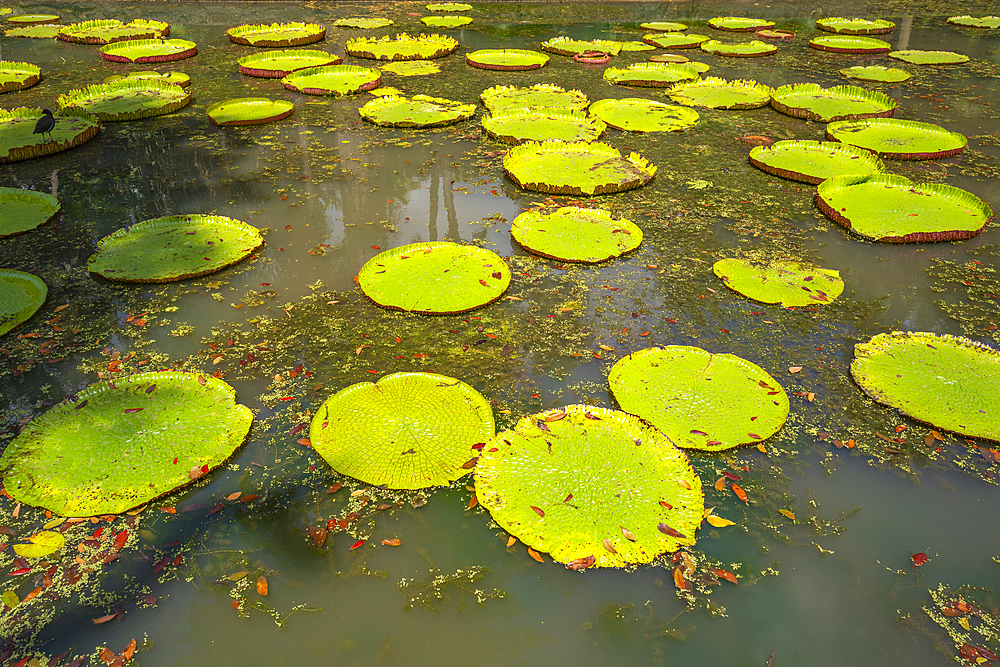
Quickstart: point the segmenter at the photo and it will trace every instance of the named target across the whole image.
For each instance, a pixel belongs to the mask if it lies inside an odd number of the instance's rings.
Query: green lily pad
[[[756,40],[742,43],[725,43],[718,40],[710,40],[700,44],[700,49],[706,52],[721,56],[732,57],[762,57],[774,54],[778,50],[777,46]]]
[[[867,81],[894,83],[904,81],[912,76],[904,70],[876,65],[868,66],[855,66],[840,70],[840,74],[847,77]]]
[[[779,304],[784,307],[802,307],[831,302],[842,294],[845,285],[838,271],[818,268],[806,262],[776,260],[763,265],[739,259],[730,258],[717,261],[713,266],[713,271],[725,284],[730,289],[748,298],[767,304]]]
[[[23,14],[8,17],[7,20],[9,23],[22,26],[58,23],[60,16],[53,14]]]
[[[780,112],[792,116],[816,121],[827,122],[891,116],[895,110],[897,103],[894,99],[882,93],[854,86],[840,86],[824,89],[817,83],[783,85],[773,91],[770,105]]]
[[[151,283],[170,282],[213,273],[245,259],[263,244],[263,238],[256,228],[238,220],[222,216],[193,214],[169,216],[147,220],[117,231],[97,242],[97,251],[88,260],[88,271],[113,281]]]
[[[63,547],[65,543],[65,538],[61,533],[50,531],[42,531],[27,538],[30,544],[17,544],[13,545],[13,550],[17,555],[28,558],[39,558],[48,555],[57,551]]]
[[[484,49],[467,54],[466,61],[468,65],[481,69],[504,71],[521,71],[537,69],[547,64],[551,58],[543,54],[535,51],[519,49]]]
[[[625,159],[618,150],[606,144],[598,143],[527,142],[508,151],[503,158],[503,167],[508,177],[524,189],[548,193],[588,195],[625,191],[644,185],[652,179],[658,168],[636,153],[632,153]]]
[[[944,184],[916,184],[904,177],[885,174],[870,175],[846,175],[831,177],[818,186],[816,200],[818,207],[833,220],[864,238],[886,242],[930,242],[960,240],[979,235],[993,217],[991,208],[972,193]]]
[[[341,96],[374,89],[380,85],[382,80],[381,74],[378,69],[348,65],[333,65],[322,67],[314,67],[292,72],[281,80],[285,88],[306,94],[317,95],[330,95]]]
[[[697,34],[659,33],[655,34],[647,34],[643,36],[643,41],[648,44],[661,48],[668,49],[680,49],[695,48],[699,46],[703,43],[710,40],[710,37]]]
[[[968,437],[977,437],[1000,440],[1000,351],[962,337],[920,332],[892,332],[877,335],[867,342],[855,345],[855,357],[850,368],[853,378],[867,395],[876,401],[897,409],[915,420]]]
[[[362,118],[377,125],[395,127],[430,127],[450,125],[475,116],[476,105],[424,95],[416,95],[411,98],[399,96],[377,97],[358,109]]]
[[[673,445],[668,437],[642,420],[618,411],[582,405],[571,405],[520,418],[513,430],[503,431],[486,444],[474,470],[477,501],[490,512],[496,524],[537,551],[548,553],[554,560],[574,569],[593,567],[619,567],[650,562],[660,555],[693,544],[704,513],[704,495],[701,483],[684,452]]]
[[[471,4],[450,2],[448,3],[434,3],[424,6],[430,11],[452,11],[457,12],[464,11],[468,11],[472,9]]]
[[[187,40],[177,39],[165,40],[154,39],[150,40],[132,40],[116,42],[101,47],[100,52],[103,59],[114,62],[143,63],[160,63],[174,61],[192,57],[198,53],[195,43]]]
[[[967,138],[962,134],[950,131],[938,125],[913,121],[874,118],[860,121],[841,121],[829,124],[826,130],[828,139],[858,146],[887,158],[910,160],[935,159],[953,156],[963,151],[967,144]]]
[[[895,24],[890,21],[879,19],[872,20],[857,18],[828,17],[816,20],[816,27],[821,30],[842,34],[853,35],[887,34],[894,30]]]
[[[50,133],[33,134],[36,124],[43,114],[41,109],[21,107],[13,110],[0,109],[0,163],[18,161],[53,154],[81,145],[96,136],[100,129],[100,121],[88,112],[78,109],[64,109],[55,119],[55,125]]]
[[[536,255],[565,262],[597,263],[629,253],[639,247],[643,237],[641,229],[627,219],[615,219],[604,210],[567,206],[550,213],[527,211],[520,214],[512,221],[511,234],[517,243]]]
[[[170,24],[160,21],[140,19],[136,19],[128,23],[124,23],[119,20],[92,20],[71,24],[60,29],[57,34],[58,39],[69,42],[93,45],[104,45],[120,41],[155,39],[164,39],[170,34]]]
[[[47,286],[42,280],[29,273],[8,269],[0,269],[0,335],[4,334],[20,324],[28,320],[43,304],[47,295]]]
[[[971,27],[985,29],[1000,29],[1000,16],[995,16],[973,17],[969,15],[952,16],[946,21],[950,24],[966,27]]]
[[[484,132],[493,139],[509,144],[518,144],[528,141],[540,141],[553,140],[566,142],[585,141],[596,141],[604,132],[607,126],[601,120],[584,112],[566,109],[538,107],[523,108],[515,107],[498,111],[482,119],[482,127]]]
[[[697,80],[700,76],[696,69],[686,64],[643,62],[633,64],[624,68],[610,67],[605,69],[603,78],[611,84],[642,87],[666,87],[680,81]]]
[[[248,76],[263,78],[282,78],[293,72],[312,67],[322,67],[342,64],[343,60],[337,55],[318,50],[300,49],[292,50],[278,50],[256,53],[242,57],[238,61],[239,71]]]
[[[750,151],[749,160],[756,167],[772,174],[786,178],[816,184],[830,177],[842,174],[868,174],[884,172],[884,165],[880,159],[867,150],[834,142],[806,141],[780,141],[770,146],[756,146]]]
[[[235,402],[235,392],[228,384],[209,375],[164,371],[137,374],[88,387],[76,395],[75,402],[63,401],[27,424],[22,432],[9,444],[0,459],[5,488],[17,501],[47,509],[60,516],[84,516],[121,513],[179,488],[222,464],[243,443],[254,417],[249,409]]]
[[[180,72],[169,72],[141,71],[124,74],[114,74],[104,79],[103,83],[110,83],[122,80],[149,80],[158,81],[164,83],[186,87],[190,85],[190,78],[187,74]]]
[[[588,111],[608,125],[616,129],[634,132],[678,131],[685,130],[697,124],[700,117],[698,113],[691,109],[640,98],[626,98],[622,99],[605,99],[594,102]]]
[[[748,32],[774,27],[775,23],[768,20],[743,17],[716,17],[708,21],[709,25],[716,29],[729,31]]]
[[[369,260],[357,275],[358,282],[365,295],[378,305],[393,309],[428,314],[450,314],[464,312],[486,305],[500,298],[508,287],[511,279],[510,269],[500,257],[491,251],[479,247],[448,242],[425,242],[398,247],[383,252]]]
[[[334,470],[369,484],[395,489],[420,489],[448,484],[472,472],[468,462],[477,454],[472,445],[481,445],[495,435],[493,411],[488,401],[468,384],[450,377],[428,373],[395,373],[380,379],[378,383],[362,382],[342,389],[323,403],[312,420],[309,437],[314,449]]]
[[[38,83],[41,79],[41,69],[36,65],[24,62],[6,61],[0,60],[0,93],[3,93],[26,89]]]
[[[12,8],[0,7],[0,16],[9,15],[13,13],[13,9]]]
[[[191,92],[183,87],[151,80],[125,80],[89,86],[85,89],[79,89],[60,95],[57,101],[61,110],[75,108],[87,111],[103,121],[127,121],[168,114],[186,106],[191,102],[192,96]]]
[[[928,65],[940,65],[961,64],[969,62],[970,57],[952,52],[942,51],[906,50],[888,52],[888,57],[898,60],[915,64]]]
[[[618,55],[621,50],[621,43],[613,40],[596,39],[587,41],[574,39],[564,36],[548,39],[540,45],[543,50],[560,55],[573,56],[587,52],[601,52],[610,55]]]
[[[685,24],[676,22],[645,22],[640,24],[639,28],[646,30],[658,32],[678,32],[686,30],[689,27]]]
[[[288,23],[250,24],[236,26],[227,30],[227,34],[233,43],[257,47],[282,48],[310,44],[320,41],[325,37],[326,31],[324,26],[318,24],[295,22]]]
[[[589,103],[587,96],[579,90],[567,90],[559,86],[551,84],[537,84],[527,87],[497,86],[484,90],[479,98],[490,112],[517,107],[547,107],[580,110],[586,109]]]
[[[344,18],[336,20],[333,25],[339,28],[364,29],[374,29],[386,27],[394,24],[394,21],[384,18],[365,18],[356,17],[352,18]]]
[[[888,42],[875,38],[859,36],[835,35],[823,35],[811,39],[808,44],[812,48],[819,50],[837,53],[860,54],[874,54],[887,53],[891,50],[891,46]]]
[[[360,37],[348,40],[345,46],[346,52],[352,56],[370,59],[395,61],[406,60],[423,60],[443,57],[453,52],[458,46],[457,40],[447,36],[422,34],[416,37],[403,33],[394,37],[386,36],[379,38]]]
[[[672,100],[682,105],[727,109],[753,109],[765,106],[770,102],[773,91],[770,87],[752,80],[737,80],[729,81],[716,77],[707,77],[699,81],[678,83],[664,92]]]
[[[57,38],[59,31],[66,26],[55,24],[36,24],[33,25],[8,29],[3,32],[4,37],[34,38],[37,39],[53,39]]]
[[[249,98],[239,98],[228,100],[211,105],[207,110],[207,116],[212,123],[219,126],[254,125],[277,121],[292,115],[294,108],[293,103],[285,100],[273,100],[266,98],[253,97]]]
[[[442,28],[455,28],[467,25],[473,22],[472,17],[458,16],[427,16],[420,19],[423,24],[429,27]]]
[[[646,348],[617,361],[608,375],[611,392],[623,410],[647,420],[666,434],[678,447],[715,451],[761,442],[777,433],[784,424],[789,413],[789,400],[783,388],[765,371],[751,362],[730,354],[713,354],[696,347],[674,345],[661,348]]]
[[[415,61],[405,61],[391,62],[381,66],[381,70],[390,72],[399,76],[423,76],[440,73],[440,67],[431,61],[417,60]]]
[[[60,204],[56,198],[48,194],[26,189],[0,187],[0,238],[20,233],[34,229],[51,219],[60,210]]]
[[[627,41],[621,42],[621,52],[637,52],[653,50],[655,49],[655,47],[644,42],[640,41],[631,40]]]

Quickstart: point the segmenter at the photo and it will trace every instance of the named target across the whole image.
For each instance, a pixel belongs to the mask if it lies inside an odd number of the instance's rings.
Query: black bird
[[[49,134],[49,138],[51,141],[51,132],[55,125],[55,120],[53,114],[53,112],[47,109],[43,109],[43,115],[37,122],[33,131],[33,134]]]

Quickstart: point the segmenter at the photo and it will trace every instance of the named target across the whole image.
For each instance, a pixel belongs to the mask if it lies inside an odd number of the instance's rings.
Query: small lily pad
[[[645,22],[640,24],[640,29],[658,32],[678,32],[687,30],[688,26],[685,24],[677,22]]]
[[[497,86],[484,90],[479,98],[490,112],[516,107],[548,107],[578,110],[585,110],[589,103],[587,96],[579,90],[567,90],[559,86],[551,84],[537,84],[527,87]]]
[[[179,60],[191,57],[197,54],[197,48],[195,43],[187,40],[177,39],[166,40],[158,39],[150,40],[132,40],[115,42],[101,47],[100,52],[103,59],[114,62],[143,63],[161,63]]]
[[[51,219],[60,210],[60,204],[56,198],[48,194],[26,189],[0,187],[0,238],[20,233],[34,229]]]
[[[350,18],[344,18],[336,20],[333,25],[339,28],[362,29],[374,29],[386,27],[394,24],[394,21],[384,18],[369,18],[354,17]]]
[[[168,114],[186,106],[191,102],[192,93],[183,87],[151,80],[124,80],[89,86],[85,89],[78,89],[59,96],[57,101],[61,110],[76,108],[88,111],[103,121],[127,121]]]
[[[36,24],[27,26],[8,29],[3,32],[4,37],[44,39],[53,39],[57,38],[59,31],[66,26],[56,24]]]
[[[55,125],[50,133],[33,133],[36,124],[43,114],[41,109],[20,107],[11,111],[0,109],[0,163],[18,161],[53,154],[79,146],[96,136],[100,129],[100,121],[93,115],[81,109],[63,109],[55,119]]]
[[[30,544],[17,544],[13,545],[14,552],[19,556],[30,558],[38,558],[46,556],[55,552],[62,548],[65,543],[65,538],[61,533],[53,531],[42,531],[27,538]]]
[[[617,129],[633,132],[680,131],[695,126],[700,118],[697,112],[689,108],[671,105],[641,98],[625,98],[599,100],[591,105],[589,111],[608,125]]]
[[[648,348],[631,354],[617,361],[608,375],[611,392],[623,410],[647,420],[666,434],[678,447],[714,451],[719,451],[763,441],[777,433],[784,424],[789,413],[789,400],[784,390],[776,380],[757,365],[731,354],[713,354],[696,347],[673,345],[661,348]]]
[[[796,307],[813,306],[831,302],[842,294],[845,285],[838,271],[818,268],[806,262],[776,260],[763,265],[739,259],[731,258],[717,261],[713,266],[713,272],[732,290],[753,300],[768,304],[779,304],[784,307]]]
[[[374,89],[380,85],[383,78],[378,69],[348,65],[333,65],[322,67],[313,67],[293,72],[284,77],[281,81],[285,88],[310,95],[330,95],[341,96]]]
[[[62,27],[57,34],[58,39],[69,42],[94,45],[104,45],[120,41],[155,39],[164,39],[170,34],[170,27],[168,23],[152,20],[136,19],[128,23],[124,23],[119,20],[95,20],[76,23]]]
[[[883,66],[875,65],[868,66],[856,66],[840,70],[840,74],[846,77],[853,78],[865,81],[871,81],[889,83],[894,83],[904,81],[912,76],[904,70],[896,68],[887,68]]]
[[[827,122],[891,116],[896,109],[897,103],[894,99],[882,93],[854,86],[837,86],[825,89],[817,83],[783,85],[773,91],[770,105],[780,112],[792,116],[816,121]]]
[[[36,65],[26,62],[4,61],[0,60],[0,94],[29,88],[41,81],[41,69]]]
[[[235,126],[254,125],[272,122],[286,118],[294,112],[294,103],[283,100],[272,100],[267,98],[253,97],[251,98],[239,98],[228,100],[211,105],[206,112],[209,119],[213,124],[221,126]]]
[[[774,27],[775,23],[767,20],[743,17],[716,17],[708,21],[709,25],[716,29],[729,31],[750,32],[766,28]]]
[[[535,51],[519,49],[484,49],[467,54],[466,61],[468,65],[481,69],[505,71],[521,71],[537,69],[547,64],[551,58],[543,54]]]
[[[257,47],[278,48],[284,48],[309,44],[321,41],[327,33],[324,26],[317,24],[297,22],[257,24],[247,24],[233,27],[227,30],[227,34],[232,42],[238,44]]]
[[[471,17],[459,16],[427,16],[420,19],[423,24],[429,27],[442,28],[456,28],[470,24],[474,21]]]
[[[885,174],[868,175],[843,175],[829,178],[817,187],[816,202],[818,207],[834,221],[867,239],[891,243],[952,241],[970,238],[982,232],[994,214],[989,206],[972,193],[944,184],[916,184],[904,177]]]
[[[352,56],[370,59],[393,61],[410,60],[425,60],[443,57],[453,52],[458,46],[457,40],[447,36],[422,34],[415,37],[405,33],[390,37],[373,38],[362,37],[348,40],[345,46],[346,52]]]
[[[419,60],[407,61],[390,62],[381,66],[382,70],[401,76],[425,76],[440,73],[441,69],[438,65],[430,61]]]
[[[566,262],[597,263],[629,253],[639,247],[643,237],[641,229],[629,220],[616,219],[604,210],[567,206],[550,213],[527,211],[520,214],[512,221],[511,234],[517,243],[533,253],[548,258]]]
[[[22,14],[7,17],[7,21],[11,24],[23,26],[47,24],[51,24],[58,23],[60,16],[53,14]]]
[[[378,97],[370,101],[359,109],[359,113],[362,118],[377,125],[395,127],[432,127],[450,125],[475,116],[476,104],[462,104],[457,101],[423,95],[416,95],[411,98],[399,96]]]
[[[836,53],[859,54],[873,54],[888,53],[891,49],[891,45],[887,42],[876,38],[857,36],[833,35],[822,35],[809,40],[809,46],[814,49]]]
[[[873,118],[859,121],[841,121],[829,124],[826,130],[828,139],[854,145],[876,153],[885,158],[911,160],[935,159],[953,156],[963,151],[967,144],[967,138],[962,134],[950,131],[940,126],[922,122],[888,119]]]
[[[447,2],[449,3],[434,3],[424,6],[430,11],[451,11],[455,12],[468,11],[472,9],[471,5],[464,3]]]
[[[729,81],[716,77],[707,77],[703,80],[676,84],[664,92],[673,101],[683,105],[727,109],[753,109],[765,106],[770,102],[773,91],[770,87],[752,80],[739,80]]]
[[[89,258],[87,265],[90,272],[113,281],[151,283],[170,282],[213,273],[245,259],[263,244],[263,238],[257,229],[241,221],[221,216],[196,214],[171,216],[147,220],[123,229],[101,239],[97,244],[97,252]]]
[[[420,489],[448,484],[468,474],[472,468],[466,464],[477,454],[473,446],[490,440],[496,434],[493,413],[489,402],[471,386],[455,378],[429,373],[395,373],[380,379],[377,383],[363,382],[344,388],[326,400],[317,410],[311,424],[309,438],[316,452],[336,471],[367,483],[393,489]]]
[[[110,83],[122,80],[151,80],[183,87],[190,86],[190,77],[186,74],[182,72],[169,72],[141,71],[124,74],[114,74],[104,79],[103,83]]]
[[[867,150],[835,142],[807,141],[780,141],[770,146],[757,146],[750,151],[749,160],[756,167],[772,174],[786,178],[816,184],[830,177],[842,174],[868,174],[884,172],[884,165],[880,159]]]
[[[1000,16],[995,16],[973,17],[969,15],[952,16],[948,19],[948,23],[965,27],[971,27],[983,29],[1000,29]]]
[[[508,287],[511,279],[510,269],[500,257],[491,251],[474,246],[448,242],[425,242],[398,247],[381,253],[369,260],[358,273],[358,284],[366,296],[378,305],[388,308],[427,314],[450,314],[464,312],[487,305],[500,298]]]
[[[922,65],[946,65],[967,63],[970,60],[968,56],[963,55],[952,52],[942,51],[906,50],[888,52],[888,57],[910,63]]]
[[[742,43],[725,43],[718,40],[709,40],[700,45],[701,50],[710,53],[721,56],[732,57],[762,57],[774,54],[778,50],[777,46],[756,40]]]
[[[696,48],[712,38],[704,35],[672,33],[656,33],[643,35],[643,41],[653,46],[666,49],[681,49]]]
[[[699,73],[695,68],[687,64],[644,62],[630,65],[624,68],[610,67],[605,70],[603,78],[612,84],[629,86],[646,87],[667,87],[680,81],[695,80],[699,78]]]
[[[589,52],[600,52],[615,56],[621,52],[621,43],[617,41],[600,39],[588,40],[577,40],[564,36],[560,36],[545,41],[540,44],[542,50],[565,56],[573,56]]]
[[[637,153],[632,153],[625,159],[617,149],[602,143],[527,142],[509,150],[503,158],[503,166],[508,177],[524,189],[548,193],[588,195],[625,191],[644,185],[652,179],[658,169]]]
[[[343,62],[339,56],[318,50],[300,49],[291,50],[277,50],[251,54],[238,59],[239,72],[248,76],[263,78],[282,78],[293,72],[312,67],[318,67],[338,65]]]
[[[857,18],[829,17],[816,20],[816,27],[821,30],[848,35],[888,34],[894,30],[895,24],[890,21],[879,19],[872,20]]]
[[[32,274],[9,269],[0,269],[0,335],[4,334],[30,318],[43,304],[47,295],[47,286],[43,281]]]
[[[528,141],[542,141],[553,140],[566,142],[583,141],[595,141],[604,133],[606,126],[603,121],[584,112],[567,109],[538,107],[514,107],[498,111],[482,119],[482,130],[491,138],[510,144],[518,144]]]

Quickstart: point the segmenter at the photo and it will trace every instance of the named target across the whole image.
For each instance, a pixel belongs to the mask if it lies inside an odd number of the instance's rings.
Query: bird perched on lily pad
[[[55,119],[51,110],[43,109],[43,116],[37,121],[32,134],[44,134],[49,134],[49,138],[51,141],[51,132],[55,125]]]

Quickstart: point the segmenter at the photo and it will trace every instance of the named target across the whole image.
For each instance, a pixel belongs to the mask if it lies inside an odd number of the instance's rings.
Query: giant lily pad
[[[664,33],[657,33],[643,35],[643,41],[649,44],[660,48],[669,49],[681,49],[694,48],[711,39],[707,36],[694,34]]]
[[[424,76],[439,73],[441,70],[439,66],[431,61],[419,60],[414,61],[404,61],[390,62],[381,66],[381,70],[390,72],[399,76]]]
[[[30,544],[17,544],[13,545],[13,550],[17,555],[28,558],[39,558],[48,555],[57,551],[63,547],[65,543],[65,538],[61,533],[53,531],[42,531],[26,538]]]
[[[344,18],[336,20],[333,25],[339,28],[362,29],[374,29],[386,27],[394,24],[394,21],[384,18],[367,18],[354,17],[350,18]]]
[[[644,62],[630,65],[624,68],[610,67],[605,70],[603,78],[612,84],[642,87],[666,87],[680,81],[695,80],[699,78],[699,72],[687,64]]]
[[[368,261],[357,275],[358,283],[366,296],[378,305],[393,309],[429,314],[446,314],[463,312],[483,306],[499,299],[509,286],[511,275],[508,265],[494,252],[479,247],[448,242],[425,242],[398,247],[381,253]]]
[[[57,24],[36,24],[28,26],[13,28],[3,31],[4,37],[12,37],[42,39],[52,39],[57,38],[59,32],[64,26]]]
[[[813,38],[809,42],[810,47],[819,50],[837,53],[860,54],[873,54],[888,53],[891,49],[891,45],[887,42],[875,38],[858,36],[824,35]]]
[[[154,39],[161,39],[167,37],[171,31],[168,23],[152,20],[136,19],[128,23],[124,23],[119,20],[95,20],[76,23],[65,26],[58,31],[57,38],[64,41],[76,43],[96,45],[104,45],[120,41]]]
[[[943,184],[916,184],[904,177],[886,174],[876,175],[846,175],[831,177],[818,186],[816,200],[818,207],[833,220],[865,238],[886,242],[929,242],[967,239],[977,235],[985,228],[992,216],[991,208],[976,196],[964,190]]]
[[[380,85],[382,79],[381,74],[377,69],[347,65],[334,65],[323,67],[315,67],[293,72],[282,79],[282,83],[285,88],[306,94],[317,95],[332,95],[341,96],[374,89]]]
[[[0,187],[0,238],[34,229],[52,218],[60,210],[60,205],[57,199],[50,195],[32,190]]]
[[[750,32],[762,29],[774,27],[775,23],[771,21],[760,19],[741,17],[716,17],[708,21],[709,25],[714,28],[721,30],[743,32]]]
[[[263,124],[283,119],[291,115],[295,109],[293,103],[285,100],[273,100],[266,98],[254,97],[252,98],[239,98],[228,100],[211,105],[206,112],[209,119],[213,124],[222,126],[251,125]]]
[[[707,77],[701,81],[677,83],[665,92],[670,99],[682,105],[727,109],[753,109],[765,106],[770,102],[773,91],[770,87],[752,80],[739,80],[729,81],[716,77]]]
[[[424,95],[416,95],[411,98],[396,96],[379,97],[370,101],[359,109],[360,117],[377,125],[395,127],[433,127],[453,124],[469,118],[475,115],[476,105]]]
[[[408,34],[399,34],[394,37],[370,38],[363,37],[348,40],[345,46],[346,52],[352,56],[370,59],[395,61],[406,60],[420,60],[440,58],[452,53],[458,46],[457,40],[447,36],[422,34],[415,37]]]
[[[756,40],[742,43],[725,43],[718,40],[709,40],[700,45],[701,50],[710,53],[721,56],[732,57],[761,57],[774,54],[778,50],[777,46]]]
[[[281,48],[310,44],[320,41],[325,37],[326,31],[322,25],[309,23],[293,22],[286,23],[258,24],[241,25],[228,29],[227,33],[231,41],[238,44],[258,47]]]
[[[150,40],[132,40],[116,42],[101,47],[100,52],[103,59],[114,62],[143,63],[159,63],[179,60],[191,57],[197,54],[197,48],[194,42],[180,39],[163,40],[159,39]]]
[[[974,17],[967,15],[956,16],[950,17],[947,22],[951,24],[966,27],[971,27],[985,29],[1000,29],[1000,16],[994,16]]]
[[[560,55],[573,56],[589,52],[601,52],[610,55],[618,55],[621,50],[621,43],[617,41],[597,39],[587,41],[574,39],[564,36],[560,36],[544,41],[540,45],[543,50]]]
[[[693,127],[699,121],[699,114],[691,109],[640,98],[601,99],[591,105],[589,111],[608,125],[617,129],[634,132],[679,131]]]
[[[97,252],[88,259],[88,271],[113,281],[150,283],[169,282],[209,274],[236,263],[251,255],[264,241],[258,229],[238,220],[221,216],[196,214],[171,216],[147,220],[123,229],[101,239],[97,244]]]
[[[640,24],[639,28],[646,30],[657,32],[678,32],[687,30],[688,26],[685,24],[677,22],[645,22]]]
[[[121,513],[176,489],[223,463],[243,442],[254,418],[248,408],[235,402],[235,392],[228,384],[209,375],[165,371],[138,374],[99,383],[77,393],[75,402],[64,401],[28,423],[0,457],[6,490],[19,502],[41,507],[63,516],[81,516]]]
[[[596,141],[604,132],[607,126],[601,120],[584,112],[565,109],[539,107],[523,108],[515,107],[498,111],[482,119],[482,126],[485,133],[492,138],[510,144],[519,144],[525,141],[539,141],[554,140],[566,142],[585,141]]]
[[[488,510],[498,525],[531,547],[576,570],[591,567],[619,567],[650,562],[657,556],[695,543],[695,532],[703,519],[704,497],[701,483],[685,455],[662,433],[637,417],[616,411],[583,405],[572,405],[520,418],[514,429],[499,433],[485,447],[475,467],[477,501]]]
[[[336,471],[367,483],[394,489],[419,489],[448,484],[472,471],[468,462],[476,455],[472,445],[480,445],[494,437],[495,427],[492,409],[488,401],[468,384],[450,377],[428,373],[396,373],[383,378],[376,383],[364,382],[349,386],[327,399],[317,411],[311,423],[310,440],[315,450]]]
[[[152,80],[164,83],[186,87],[190,85],[190,77],[185,73],[173,71],[169,72],[142,71],[125,74],[115,74],[105,78],[103,83],[109,83],[122,80]]]
[[[312,67],[320,67],[342,64],[342,59],[338,56],[324,51],[304,49],[279,50],[257,53],[242,57],[238,61],[239,71],[243,74],[254,77],[265,78],[282,78],[293,72]]]
[[[455,28],[470,24],[474,21],[471,17],[459,16],[427,16],[420,19],[423,24],[429,27],[442,28]]]
[[[792,116],[816,121],[827,122],[891,116],[898,104],[894,99],[882,93],[854,86],[837,86],[826,89],[814,83],[784,85],[774,90],[771,99],[771,106],[780,112]]]
[[[567,90],[556,85],[550,84],[537,84],[527,87],[495,86],[485,90],[480,94],[480,99],[490,112],[516,107],[549,107],[576,110],[586,109],[589,103],[587,96],[579,90]]]
[[[8,269],[0,269],[0,335],[4,334],[30,318],[43,304],[47,295],[47,286],[42,280],[29,273]]]
[[[892,332],[877,335],[867,342],[855,345],[855,356],[850,369],[853,377],[863,391],[874,400],[890,406],[919,421],[966,436],[1000,440],[1000,351],[962,337],[920,332]]]
[[[652,179],[658,168],[636,153],[632,153],[625,159],[617,149],[602,143],[527,142],[509,150],[503,158],[503,166],[508,177],[524,189],[550,193],[588,195],[625,191],[644,185]]]
[[[783,388],[764,370],[752,363],[731,354],[712,354],[700,348],[675,345],[641,350],[619,360],[609,372],[609,383],[612,394],[623,410],[647,420],[662,431],[679,447],[715,451],[761,442],[778,432],[785,422],[789,412],[789,400]]]
[[[868,174],[884,172],[884,165],[880,159],[867,150],[834,142],[807,141],[780,141],[770,146],[757,146],[750,151],[749,160],[755,166],[769,173],[786,178],[816,184],[835,175],[846,174]]]
[[[892,22],[880,19],[871,20],[858,18],[829,17],[816,20],[816,27],[821,30],[842,34],[853,35],[887,34],[893,31],[896,25]]]
[[[840,74],[847,77],[867,81],[890,83],[900,82],[908,79],[912,76],[904,70],[896,68],[887,68],[883,66],[875,65],[868,66],[855,66],[840,70]]]
[[[11,24],[23,26],[50,24],[58,23],[60,16],[53,14],[22,14],[8,17],[7,20]]]
[[[953,52],[941,51],[906,50],[888,52],[888,57],[898,60],[915,64],[928,65],[939,65],[962,64],[969,61],[969,57],[964,55],[958,54]]]
[[[472,9],[471,5],[464,3],[449,2],[447,3],[434,3],[424,6],[431,11],[450,11],[455,12],[468,11]]]
[[[0,93],[3,93],[26,89],[38,83],[41,79],[41,69],[36,65],[24,62],[6,61],[0,60]]]
[[[75,108],[88,111],[103,121],[125,121],[169,114],[189,104],[192,98],[191,92],[180,86],[149,80],[124,80],[89,86],[85,89],[78,89],[59,96],[58,101],[61,110]]]
[[[779,304],[784,307],[796,307],[811,306],[832,301],[842,294],[845,285],[838,271],[818,268],[804,262],[778,260],[763,264],[732,258],[717,261],[713,266],[714,273],[732,290],[753,300],[768,304]]]
[[[866,149],[887,158],[910,160],[935,159],[953,156],[963,151],[967,144],[967,138],[962,134],[950,131],[940,126],[922,122],[890,119],[874,118],[860,121],[840,121],[829,124],[826,129],[827,136],[830,140],[843,142]]]
[[[55,119],[55,125],[50,133],[33,134],[36,124],[43,114],[41,109],[31,108],[19,108],[7,111],[0,108],[0,162],[13,162],[60,152],[80,145],[92,139],[100,131],[100,121],[95,117],[82,109],[64,109]]]
[[[551,58],[543,54],[535,51],[519,49],[484,49],[467,54],[466,61],[468,65],[481,69],[508,71],[520,71],[537,69],[547,64]]]
[[[643,237],[642,230],[627,219],[615,219],[604,210],[567,206],[550,213],[527,211],[520,214],[512,221],[511,234],[515,241],[533,253],[545,257],[562,261],[588,263],[598,263],[631,252],[640,246]]]

